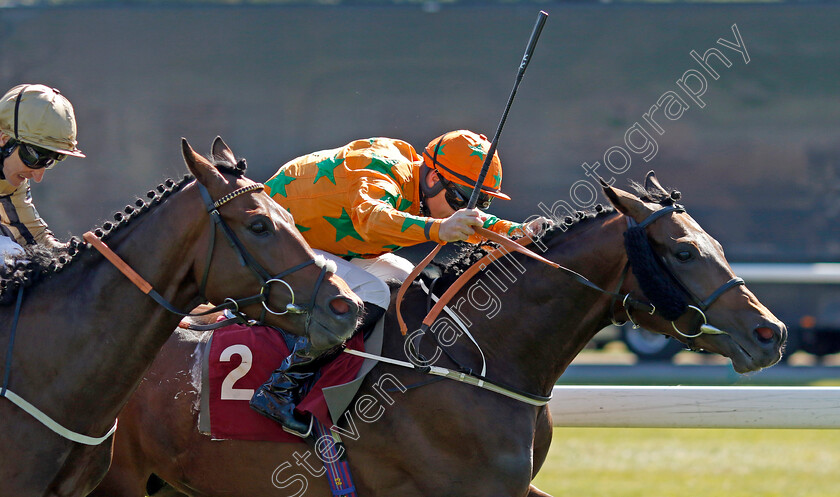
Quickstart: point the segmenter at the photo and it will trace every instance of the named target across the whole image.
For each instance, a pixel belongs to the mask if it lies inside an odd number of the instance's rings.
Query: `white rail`
[[[556,386],[550,406],[555,426],[572,427],[662,427],[685,428],[840,428],[840,387],[710,387],[664,386]]]
[[[744,279],[748,283],[780,283],[803,284],[840,284],[840,263],[732,263],[731,267],[736,274]]]

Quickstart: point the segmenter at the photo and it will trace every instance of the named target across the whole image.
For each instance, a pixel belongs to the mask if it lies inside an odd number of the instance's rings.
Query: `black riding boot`
[[[299,389],[313,378],[319,364],[312,364],[319,358],[324,357],[320,364],[333,357],[329,354],[322,355],[312,351],[310,341],[305,337],[299,337],[295,342],[292,353],[286,357],[280,367],[272,373],[270,379],[257,390],[250,401],[250,407],[259,413],[280,423],[285,431],[306,438],[311,430],[311,419],[302,422],[295,414],[295,407],[299,401]],[[364,318],[356,330],[368,334],[386,311],[382,308],[366,302]]]
[[[301,421],[296,415],[294,409],[299,400],[299,388],[314,376],[314,371],[299,371],[316,359],[311,353],[309,339],[300,336],[295,343],[292,353],[286,357],[280,367],[272,373],[270,379],[257,390],[250,401],[249,406],[259,413],[281,424],[284,430],[303,438],[309,436],[311,428],[311,419],[307,421]]]

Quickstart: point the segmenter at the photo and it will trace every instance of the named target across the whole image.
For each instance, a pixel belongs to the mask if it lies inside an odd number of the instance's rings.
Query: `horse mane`
[[[428,280],[439,278],[435,285],[438,291],[443,291],[449,286],[466,270],[486,255],[489,251],[498,247],[495,243],[484,243],[476,245],[460,242],[460,248],[455,254],[443,259],[432,261],[433,268],[425,273]],[[540,241],[546,245],[553,243],[573,232],[577,227],[586,224],[590,221],[616,212],[614,207],[597,204],[589,209],[577,211],[574,216],[567,216],[562,221],[562,225],[555,224],[540,237]],[[681,199],[681,193],[674,189],[665,191],[652,187],[648,189],[638,182],[630,180],[630,185],[638,197],[644,201],[665,206],[672,205]]]
[[[37,245],[28,245],[23,247],[24,253],[20,255],[6,256],[0,268],[0,306],[7,305],[15,302],[19,288],[31,287],[64,270],[91,248],[82,238],[73,236],[64,248],[49,248]],[[167,179],[155,188],[147,192],[148,201],[138,197],[133,203],[114,213],[112,217],[113,221],[106,221],[99,227],[91,231],[104,242],[121,231],[130,224],[134,225],[138,219],[163,202],[173,194],[179,191],[188,183],[195,178],[188,173],[180,180]],[[245,173],[246,164],[243,158],[235,164],[216,158],[210,158],[212,164],[222,173],[239,178]]]

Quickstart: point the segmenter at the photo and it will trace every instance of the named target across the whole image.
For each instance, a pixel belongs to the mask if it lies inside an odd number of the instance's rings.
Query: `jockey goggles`
[[[27,167],[31,169],[50,169],[68,156],[33,145],[27,143],[9,140],[13,142],[8,147],[8,154],[12,154],[16,146],[18,150],[18,155],[22,163]]]
[[[442,175],[438,174],[439,181],[442,183],[445,189],[445,199],[450,207],[456,210],[467,208],[473,189],[466,186],[447,181]],[[482,210],[486,210],[491,205],[492,197],[484,192],[480,192],[477,201],[476,207]]]

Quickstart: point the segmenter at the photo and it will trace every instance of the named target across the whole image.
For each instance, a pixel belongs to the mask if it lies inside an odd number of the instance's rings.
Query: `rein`
[[[423,320],[418,333],[420,338],[427,333],[448,302],[454,297],[473,276],[499,258],[514,250],[524,253],[565,272],[578,282],[599,292],[613,297],[613,302],[620,299],[628,317],[632,321],[630,310],[634,308],[642,309],[652,315],[658,311],[655,303],[642,302],[631,297],[630,293],[624,294],[619,293],[629,267],[633,267],[635,276],[644,269],[638,267],[638,259],[630,255],[631,249],[644,243],[659,267],[695,305],[685,305],[673,319],[668,318],[676,332],[687,338],[695,338],[703,334],[725,334],[726,332],[708,324],[704,311],[728,290],[746,283],[739,277],[732,278],[702,300],[693,295],[653,251],[645,229],[659,218],[673,212],[684,213],[684,206],[676,204],[666,206],[654,212],[638,224],[628,216],[628,229],[625,235],[625,245],[628,252],[628,262],[624,269],[616,291],[605,290],[585,277],[573,270],[557,264],[535,254],[524,247],[521,241],[533,242],[529,237],[514,241],[480,228],[475,230],[494,241],[503,240],[502,246],[490,252],[463,272],[439,299]],[[428,365],[420,365],[348,350],[344,352],[418,370],[431,374],[459,381],[490,390],[534,406],[544,406],[552,397],[527,393],[512,387],[490,382],[486,377],[473,373],[471,369],[465,367],[447,353],[448,357],[459,367],[459,372]],[[401,332],[405,336],[407,332],[407,326],[402,317],[400,304],[407,289],[440,249],[440,244],[412,271],[399,289],[396,306],[398,320]],[[677,328],[675,320],[690,309],[696,311],[702,317],[703,323],[696,334],[691,335],[684,333]],[[407,347],[418,351],[412,340],[407,340]],[[642,290],[647,295],[647,288]],[[626,242],[631,239],[636,242]]]
[[[253,322],[263,322],[267,312],[276,315],[289,314],[307,314],[306,328],[308,328],[318,291],[330,267],[325,258],[318,258],[300,263],[276,275],[272,276],[255,260],[221,216],[219,208],[240,195],[262,190],[265,186],[258,183],[238,189],[213,202],[205,186],[196,182],[210,218],[211,228],[210,241],[201,283],[199,293],[203,297],[205,292],[215,246],[216,230],[220,229],[239,259],[240,265],[248,267],[260,281],[260,293],[252,296],[238,299],[226,298],[223,303],[199,313],[190,313],[179,310],[164,298],[144,279],[92,232],[85,233],[82,237],[98,251],[144,293],[148,295],[157,303],[174,314],[189,317],[202,316],[229,309],[236,317],[203,327],[209,329],[214,329],[236,322],[248,324],[249,320],[239,309],[259,302],[263,308],[259,321]],[[296,304],[294,290],[283,278],[312,264],[321,268],[321,272],[315,285],[309,306]],[[284,284],[291,296],[291,301],[282,312],[272,310],[267,304],[272,283]]]
[[[0,392],[0,398],[5,398],[29,414],[52,431],[65,438],[77,443],[94,446],[99,445],[112,436],[116,430],[118,423],[117,419],[105,435],[98,437],[92,437],[78,433],[68,429],[51,418],[39,409],[12,391],[8,389],[17,326],[23,299],[24,288],[22,284],[19,288],[6,356],[3,383]]]
[[[267,312],[277,315],[290,314],[307,314],[306,328],[308,328],[318,292],[326,273],[335,269],[322,257],[298,264],[274,276],[270,275],[250,254],[221,216],[218,209],[240,195],[264,189],[264,184],[255,184],[237,189],[214,202],[203,184],[196,182],[211,219],[211,234],[207,261],[200,288],[200,295],[203,296],[211,265],[217,227],[219,227],[238,256],[242,266],[248,266],[260,281],[261,289],[258,295],[236,300],[227,298],[224,303],[204,312],[191,314],[179,310],[166,300],[146,281],[92,232],[87,232],[82,236],[87,241],[144,293],[171,312],[183,316],[200,316],[226,309],[231,310],[238,317],[216,323],[213,328],[224,326],[234,321],[248,322],[238,308],[260,302],[263,307],[260,322]],[[19,287],[18,293],[6,356],[4,377],[0,397],[5,398],[26,412],[55,433],[74,442],[92,446],[99,445],[111,437],[117,428],[118,419],[103,437],[91,437],[70,430],[58,423],[36,407],[8,389],[15,335],[23,298],[23,286]],[[295,292],[282,278],[313,263],[322,269],[315,286],[310,304],[305,306],[295,304]],[[291,301],[282,312],[273,311],[267,304],[270,284],[279,282],[286,286],[291,296]]]

